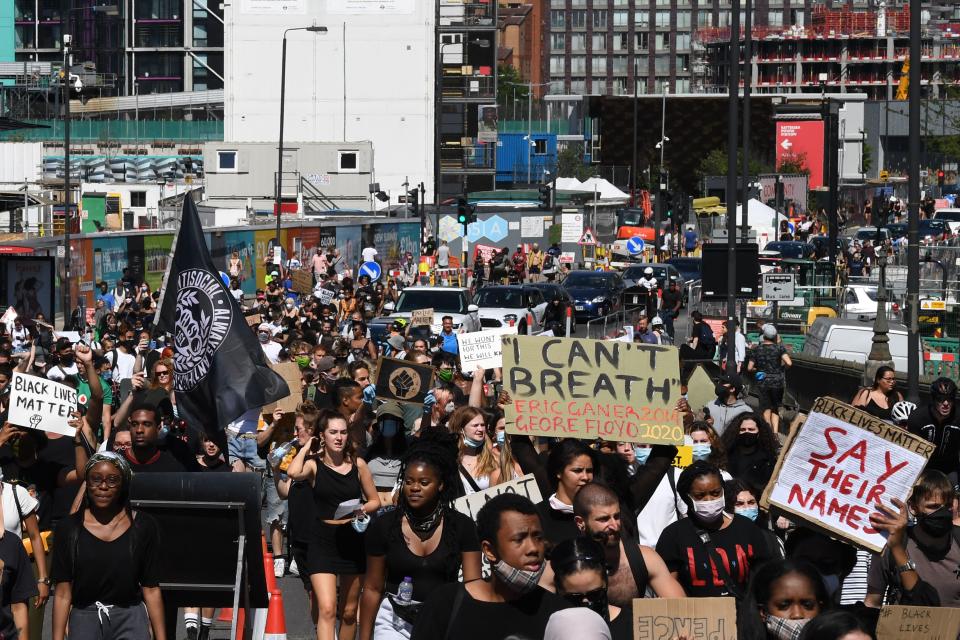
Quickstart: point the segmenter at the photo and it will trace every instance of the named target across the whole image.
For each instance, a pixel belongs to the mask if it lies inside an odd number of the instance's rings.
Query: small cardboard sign
[[[506,493],[512,493],[527,497],[536,505],[543,500],[535,478],[533,474],[528,474],[519,479],[493,486],[486,490],[464,496],[455,500],[453,504],[454,509],[466,515],[476,522],[477,513],[484,504],[494,497]]]
[[[633,600],[633,640],[674,640],[681,638],[719,640],[736,640],[736,607],[734,597],[714,597],[710,598],[637,598]]]
[[[457,334],[461,370],[465,372],[473,372],[479,367],[486,369],[502,368],[502,335],[515,335],[519,332],[516,326],[513,327],[504,327],[476,332]]]
[[[13,306],[9,306],[0,318],[0,322],[5,323],[12,323],[18,316],[17,312]]]
[[[258,327],[261,322],[261,314],[253,314],[245,316],[246,321],[248,326],[253,327]]]
[[[43,378],[27,375],[15,370],[10,386],[9,422],[16,426],[56,433],[73,437],[77,430],[69,425],[70,413],[77,408],[77,391],[66,385]]]
[[[691,465],[693,461],[692,454],[692,446],[686,445],[682,445],[677,447],[678,452],[672,462],[672,466],[683,469]]]
[[[323,305],[328,305],[332,303],[336,294],[334,290],[324,288],[314,289],[313,296]]]
[[[421,309],[413,310],[411,316],[411,326],[430,326],[433,324],[434,310],[433,308],[427,308],[425,309]]]
[[[960,634],[960,608],[915,606],[888,605],[881,608],[876,630],[877,640],[899,640],[920,635],[926,640],[956,640]]]
[[[376,397],[382,400],[391,400],[422,405],[427,394],[430,390],[435,369],[431,365],[417,364],[412,362],[382,357],[377,362],[376,391]]]
[[[527,336],[502,336],[504,385],[512,400],[505,408],[507,432],[531,436],[568,437],[654,444],[682,444],[684,435],[681,417],[676,405],[680,392],[680,374],[677,348],[672,346],[641,344],[628,342]]]
[[[309,295],[313,290],[312,272],[309,270],[295,270],[290,272],[292,284],[292,290],[303,295]]]
[[[816,400],[811,412],[803,423],[795,422],[761,500],[764,509],[773,506],[800,518],[809,526],[842,538],[862,548],[878,553],[884,548],[886,538],[870,526],[869,517],[878,501],[890,506],[893,498],[906,502],[916,480],[926,465],[936,445],[828,396]]]
[[[689,379],[687,383],[687,399],[690,407],[694,414],[698,414],[710,402],[717,398],[714,389],[715,385],[706,372],[702,367],[698,365]]]
[[[262,410],[263,414],[268,415],[272,414],[276,408],[280,408],[284,414],[294,414],[302,401],[302,394],[300,390],[302,386],[299,366],[293,362],[281,362],[283,363],[271,364],[271,368],[283,378],[287,385],[290,391],[289,395],[275,402],[265,406]]]

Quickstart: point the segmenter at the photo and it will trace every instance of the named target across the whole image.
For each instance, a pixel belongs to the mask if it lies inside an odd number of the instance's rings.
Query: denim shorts
[[[242,438],[238,436],[231,436],[228,434],[227,441],[228,457],[231,464],[236,461],[241,461],[250,467],[257,469],[265,469],[266,465],[265,460],[259,457],[257,450],[257,443],[255,438]]]

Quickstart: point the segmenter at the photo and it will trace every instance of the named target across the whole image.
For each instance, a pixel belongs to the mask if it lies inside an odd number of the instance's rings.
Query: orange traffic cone
[[[276,578],[274,571],[274,555],[268,552],[264,552],[264,568],[266,580],[266,587],[269,594],[278,589]]]
[[[287,637],[282,593],[279,589],[275,589],[270,592],[269,606],[264,636],[264,640],[286,640]]]
[[[243,640],[244,636],[245,620],[245,610],[241,608],[238,612],[237,617],[236,636],[235,634],[234,640]]]
[[[233,610],[232,607],[225,607],[220,610],[220,613],[215,622],[223,622],[230,623],[232,620],[232,614]]]

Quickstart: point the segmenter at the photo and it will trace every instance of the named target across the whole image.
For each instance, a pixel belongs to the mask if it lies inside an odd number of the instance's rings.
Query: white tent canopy
[[[749,226],[754,228],[763,227],[767,227],[778,228],[779,220],[783,220],[787,218],[782,214],[778,214],[776,210],[755,199],[748,200],[748,210],[747,221]],[[743,224],[743,220],[742,205],[738,205],[736,212],[736,222],[738,226]]]
[[[586,191],[596,191],[601,201],[610,201],[614,200],[625,201],[629,200],[629,195],[621,190],[605,179],[592,177],[583,182],[582,189]]]
[[[556,182],[556,189],[559,191],[575,191],[584,190],[583,184],[576,178],[557,177]]]

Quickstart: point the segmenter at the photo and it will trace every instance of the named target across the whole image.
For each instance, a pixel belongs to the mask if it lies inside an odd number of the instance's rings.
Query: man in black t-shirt
[[[25,639],[29,637],[28,621],[29,615],[28,600],[38,594],[37,583],[34,578],[30,560],[19,537],[12,535],[4,535],[0,540],[0,562],[2,562],[2,578],[0,578],[0,627],[0,638],[7,640]]]
[[[934,444],[936,448],[929,461],[927,469],[936,469],[948,475],[957,473],[960,469],[958,458],[960,454],[960,422],[957,415],[955,404],[957,386],[950,378],[942,377],[935,380],[930,386],[930,404],[925,407],[919,407],[911,413],[907,423],[908,430]]]
[[[134,406],[130,413],[129,420],[131,436],[131,447],[124,452],[134,473],[145,472],[184,472],[189,470],[169,452],[159,448],[159,413],[156,407],[152,405],[142,403]]]
[[[489,580],[476,580],[466,584],[453,583],[440,588],[427,600],[414,625],[412,640],[431,640],[439,638],[456,638],[460,640],[501,640],[512,635],[542,639],[548,619],[553,612],[570,607],[566,600],[537,586],[545,567],[543,530],[534,505],[528,498],[507,492],[492,498],[477,513],[477,525],[482,553],[491,564],[492,574]]]

